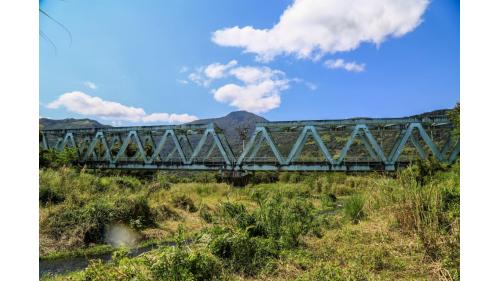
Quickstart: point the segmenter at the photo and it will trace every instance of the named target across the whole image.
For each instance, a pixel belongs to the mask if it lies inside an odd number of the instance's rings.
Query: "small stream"
[[[95,259],[99,259],[105,262],[110,261],[113,253],[107,253],[103,254],[73,257],[47,260],[39,260],[39,279],[44,275],[57,275],[85,269],[89,265],[89,261]],[[134,248],[130,250],[128,256],[131,257],[135,257],[141,254],[158,248],[167,246],[174,247],[177,243],[170,241],[157,244]],[[342,207],[341,203],[337,205],[332,209],[323,210],[317,213],[317,216],[326,215],[331,215],[335,214],[339,211],[338,207]],[[188,240],[183,243],[190,244],[192,240]]]
[[[39,279],[44,275],[48,275],[49,274],[53,275],[66,273],[85,269],[89,265],[89,261],[93,259],[100,259],[105,262],[110,261],[113,253],[104,253],[106,254],[93,255],[76,257],[64,258],[48,260],[39,260]],[[158,244],[135,248],[130,251],[128,257],[135,257],[141,254],[152,250],[161,247],[168,246],[172,247],[176,245],[175,242],[169,242],[171,241]]]

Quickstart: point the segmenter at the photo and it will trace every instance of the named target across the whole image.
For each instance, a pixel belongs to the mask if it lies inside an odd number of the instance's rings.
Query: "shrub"
[[[240,203],[222,202],[219,206],[219,213],[221,217],[225,222],[236,226],[239,228],[244,230],[251,226],[254,226],[256,222],[255,215],[248,213],[244,205]]]
[[[233,271],[247,275],[255,275],[265,266],[269,264],[270,259],[278,256],[278,249],[276,245],[272,240],[259,237],[250,237],[248,233],[244,231],[231,231],[227,229],[224,229],[217,234],[213,233],[214,237],[209,246],[212,253],[223,260]]]
[[[162,221],[172,219],[176,220],[180,219],[180,215],[168,205],[166,204],[161,204],[155,207],[154,207],[152,211],[154,215],[155,219],[155,221]]]
[[[364,204],[364,198],[360,195],[353,195],[346,201],[344,211],[345,211],[345,215],[355,224],[359,222],[365,215],[363,210]]]
[[[115,182],[121,187],[129,188],[134,190],[140,187],[141,185],[141,181],[138,179],[134,177],[128,176],[119,176],[121,177],[116,177]]]
[[[128,197],[120,198],[114,203],[114,207],[110,215],[112,220],[119,222],[127,223],[133,228],[138,229],[142,229],[148,226],[154,226],[154,216],[152,211],[148,204],[147,199],[142,196],[137,197]]]
[[[265,201],[261,208],[258,209],[255,216],[257,220],[256,226],[263,229],[266,237],[272,238],[278,241],[283,248],[289,248],[296,247],[298,244],[299,235],[304,235],[308,233],[318,226],[314,223],[313,208],[312,203],[301,198],[297,198],[289,200],[285,200],[281,195],[277,194]]]
[[[82,206],[71,204],[64,204],[53,213],[46,218],[41,224],[42,231],[54,239],[70,240],[73,245],[87,245],[90,243],[100,243],[104,241],[104,237],[105,227],[114,222],[123,222],[136,229],[141,229],[147,226],[155,225],[152,214],[146,200],[142,197],[134,198],[120,198],[113,203],[108,202],[103,199],[99,199],[88,202]]]
[[[207,205],[203,204],[200,208],[199,212],[200,216],[204,221],[208,223],[212,223],[214,219],[212,213],[210,209]]]
[[[219,261],[214,256],[207,252],[199,250],[200,251],[189,251],[182,247],[176,247],[174,248],[164,248],[163,252],[158,257],[151,260],[151,271],[154,280],[177,280],[181,281],[188,280],[219,280],[222,267]]]
[[[113,182],[112,178],[108,177],[102,177],[97,180],[97,182],[96,187],[97,191],[102,192],[108,190],[111,186]]]
[[[77,245],[82,243],[86,244],[104,241],[103,237],[105,225],[109,223],[110,206],[101,201],[93,201],[82,207],[71,205],[65,205],[47,218],[41,225],[44,232],[45,232],[55,239],[72,239]]]
[[[64,166],[69,166],[77,164],[79,159],[78,154],[78,150],[75,148],[66,147],[61,152],[51,148],[49,149],[39,149],[39,166],[46,168],[56,168]]]
[[[321,198],[321,201],[322,205],[326,207],[331,208],[335,207],[335,202],[336,204],[337,199],[336,195],[334,193],[328,192],[330,193],[323,194]]]
[[[192,199],[186,195],[182,194],[177,194],[172,197],[172,202],[175,207],[181,209],[191,212],[196,212],[197,210],[197,208],[194,203]]]
[[[318,233],[319,225],[313,214],[313,206],[311,202],[305,199],[299,197],[290,199],[284,195],[288,193],[271,193],[265,198],[260,199],[259,207],[253,212],[248,212],[243,204],[237,203],[225,202],[221,204],[219,209],[220,215],[228,224],[233,225],[246,232],[253,237],[257,236],[271,239],[277,243],[282,248],[293,248],[297,246],[301,235],[305,235],[309,233]]]
[[[51,187],[47,186],[40,186],[39,193],[39,201],[40,203],[45,205],[52,204],[57,204],[63,202],[65,199],[64,193],[63,195],[62,192],[58,191]]]

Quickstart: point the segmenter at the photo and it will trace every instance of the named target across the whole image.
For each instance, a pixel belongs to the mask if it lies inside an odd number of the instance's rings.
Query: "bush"
[[[218,259],[209,253],[204,251],[189,251],[182,247],[177,247],[175,248],[165,248],[163,252],[158,257],[151,260],[151,271],[154,280],[177,280],[181,281],[188,280],[219,280],[222,267]]]
[[[100,243],[104,241],[105,226],[115,222],[122,222],[136,229],[141,229],[145,227],[154,225],[153,215],[146,201],[143,197],[137,197],[135,198],[120,198],[113,203],[100,199],[88,202],[82,206],[71,204],[65,204],[41,222],[42,231],[54,239],[60,239],[72,241],[70,244],[79,245],[87,245],[91,243]]]
[[[324,207],[332,208],[335,207],[335,204],[337,200],[336,194],[330,192],[325,194],[321,196],[321,202]]]
[[[197,210],[197,208],[191,198],[183,194],[177,194],[172,197],[172,202],[175,207],[181,209],[185,210],[189,212],[196,212]]]
[[[210,209],[207,205],[203,204],[200,208],[199,212],[200,216],[204,221],[208,223],[212,223],[214,221],[212,213]]]
[[[74,148],[65,147],[61,152],[51,148],[49,149],[39,149],[39,166],[45,168],[56,168],[64,166],[69,166],[76,165],[79,159],[78,154],[78,149]]]
[[[122,198],[118,199],[114,204],[114,206],[110,214],[111,218],[115,222],[120,222],[128,224],[135,229],[142,229],[148,226],[154,226],[154,216],[152,211],[148,204],[147,199],[142,196],[138,196],[140,197]]]
[[[256,236],[273,239],[282,249],[298,247],[299,236],[311,233],[318,233],[319,229],[319,225],[314,216],[312,203],[305,199],[299,197],[295,198],[287,198],[285,193],[269,193],[266,199],[262,198],[257,209],[253,212],[248,212],[243,204],[237,203],[225,202],[220,205],[220,214],[227,224],[233,225],[243,231],[247,231],[252,238]]]
[[[119,176],[121,177],[116,177],[115,182],[121,187],[129,188],[134,190],[140,187],[141,185],[141,181],[138,179],[134,177],[128,176]]]
[[[177,220],[181,218],[179,214],[169,206],[166,204],[161,204],[157,206],[152,209],[155,219],[155,221],[163,221],[171,219]]]
[[[256,225],[257,229],[261,228],[264,230],[265,236],[277,240],[283,248],[292,248],[298,245],[299,236],[307,234],[319,226],[315,224],[312,203],[306,200],[299,198],[288,200],[277,194],[265,201],[262,207],[258,209],[256,215],[257,221]]]
[[[71,205],[65,205],[47,218],[41,226],[44,232],[45,232],[55,239],[65,239],[73,241],[74,244],[78,245],[99,242],[103,241],[105,225],[109,224],[110,216],[110,206],[101,201],[94,201],[82,207]]]
[[[40,186],[39,193],[39,200],[40,204],[48,205],[49,204],[57,204],[62,202],[65,200],[65,196],[61,192],[57,191],[53,188],[48,186]]]
[[[365,215],[364,210],[363,212],[364,203],[364,199],[362,196],[358,195],[353,195],[346,201],[344,210],[346,215],[353,223],[357,224]]]
[[[214,237],[209,245],[212,253],[223,260],[231,270],[246,275],[255,275],[264,267],[269,264],[270,259],[278,256],[278,249],[273,240],[259,237],[250,237],[248,233],[244,231],[231,231],[227,229],[219,229],[217,233],[212,234]]]
[[[239,203],[226,202],[222,202],[219,206],[219,214],[226,223],[234,225],[243,230],[245,230],[251,226],[255,226],[256,220],[255,216],[247,212],[246,208],[243,204]]]

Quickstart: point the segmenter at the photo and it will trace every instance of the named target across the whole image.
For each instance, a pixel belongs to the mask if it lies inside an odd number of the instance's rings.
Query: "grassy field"
[[[460,188],[458,163],[450,167],[443,167],[432,162],[423,162],[392,175],[370,174],[349,175],[338,173],[301,174],[296,173],[260,174],[244,187],[238,188],[218,182],[214,174],[200,173],[181,176],[163,172],[144,176],[97,172],[68,168],[40,169],[40,259],[46,260],[108,252],[113,252],[113,259],[107,263],[96,260],[85,270],[57,276],[44,276],[44,280],[459,280],[459,206]],[[127,256],[128,247],[172,241],[177,243],[177,247],[163,246],[134,257]],[[126,229],[127,237],[110,238],[113,228]],[[278,181],[268,183],[262,182],[276,176]],[[122,242],[126,247],[111,247]]]

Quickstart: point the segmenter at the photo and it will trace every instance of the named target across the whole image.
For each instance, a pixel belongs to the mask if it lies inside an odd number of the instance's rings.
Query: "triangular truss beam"
[[[241,155],[236,158],[225,136],[212,124],[191,127],[187,126],[139,127],[79,130],[40,131],[40,148],[62,150],[69,146],[77,148],[81,163],[111,168],[184,169],[263,170],[325,171],[330,170],[346,170],[346,165],[358,165],[345,158],[357,138],[368,153],[366,163],[379,163],[388,169],[392,169],[397,166],[404,148],[409,142],[415,147],[419,158],[425,159],[431,155],[441,162],[452,163],[458,158],[460,151],[460,140],[449,136],[440,149],[426,131],[421,122],[398,123],[399,133],[389,153],[385,155],[382,148],[373,135],[367,123],[360,122],[350,123],[338,120],[333,127],[351,130],[350,133],[337,158],[333,157],[318,132],[320,130],[325,130],[323,121],[319,121],[319,127],[313,123],[287,122],[283,125],[269,123],[257,125]],[[270,132],[281,131],[289,131],[290,128],[300,130],[287,155],[283,155]],[[307,141],[311,138],[323,157],[319,162],[297,163]],[[264,161],[262,165],[256,157],[265,143],[269,148],[275,161]],[[136,145],[137,151],[131,158],[126,155],[127,147],[132,144]],[[192,134],[201,135],[195,146],[192,145],[188,136]],[[382,120],[382,125],[375,128],[393,126],[391,120]],[[217,150],[221,158],[211,159]],[[148,143],[153,151],[146,152],[145,148]],[[48,135],[55,143],[51,148]],[[371,168],[357,167],[358,171]],[[174,156],[178,154],[179,158],[174,161]],[[168,147],[169,152],[162,153]],[[102,151],[97,153],[98,146]],[[117,152],[112,154],[111,149]]]

